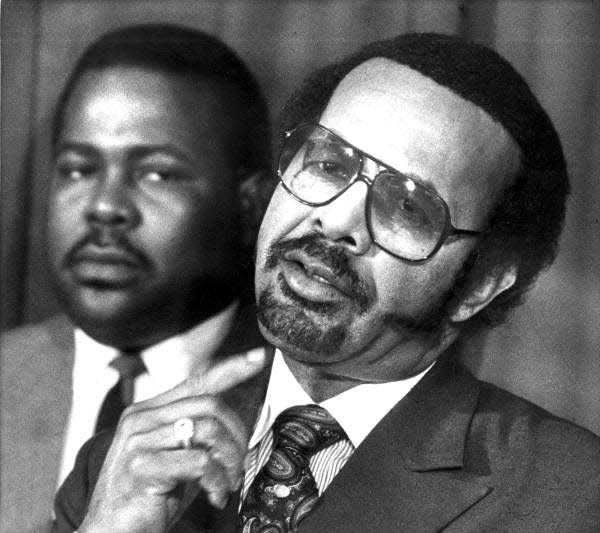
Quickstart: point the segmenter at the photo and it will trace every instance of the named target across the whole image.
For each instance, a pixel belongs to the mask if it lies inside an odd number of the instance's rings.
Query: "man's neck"
[[[283,353],[284,359],[288,367],[298,382],[315,403],[320,403],[343,392],[361,384],[358,380],[344,378],[324,372],[320,369],[299,362]]]
[[[370,379],[361,379],[349,376],[323,365],[316,366],[294,357],[282,350],[283,357],[288,367],[300,385],[315,403],[320,403],[361,384],[370,383],[381,383],[391,381],[396,381],[409,378],[422,372],[437,360],[455,341],[458,333],[456,329],[450,328],[436,339],[432,344],[410,344],[402,347],[394,359],[398,361],[412,361],[411,365],[404,368],[393,368],[381,366],[381,375]],[[413,357],[405,358],[401,352],[408,350]],[[361,359],[357,354],[356,359]]]

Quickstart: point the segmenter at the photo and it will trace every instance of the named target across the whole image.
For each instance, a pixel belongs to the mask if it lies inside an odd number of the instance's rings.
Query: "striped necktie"
[[[310,457],[319,451],[346,437],[344,431],[328,412],[318,405],[293,406],[281,413],[273,424],[274,444],[273,450],[267,462],[255,478],[242,505],[240,516],[241,533],[290,533],[296,531],[301,520],[312,510],[318,499],[318,490],[309,466]]]

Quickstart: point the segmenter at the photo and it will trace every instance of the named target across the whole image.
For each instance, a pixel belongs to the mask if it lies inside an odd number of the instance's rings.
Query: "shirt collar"
[[[320,403],[337,421],[346,433],[353,446],[358,447],[366,437],[396,403],[400,401],[433,366],[433,364],[422,372],[407,379],[390,382],[361,384]],[[271,427],[278,415],[286,409],[295,405],[302,405],[315,403],[299,384],[287,366],[280,351],[276,350],[264,403],[249,445],[250,450],[259,443]]]
[[[231,304],[218,314],[202,322],[193,328],[179,335],[169,338],[142,351],[141,356],[149,375],[170,386],[174,386],[189,376],[192,371],[208,364],[231,328],[238,305],[237,301]],[[89,336],[82,329],[75,329],[75,354],[87,354],[82,358],[75,358],[86,366],[86,372],[95,369],[101,370],[107,367],[114,357],[119,353],[118,349],[98,342]]]
[[[75,358],[74,372],[76,373],[79,367],[85,367],[85,371],[93,373],[103,370],[108,367],[110,362],[118,355],[119,351],[115,348],[98,342],[86,334],[83,330],[76,328],[74,332]],[[77,357],[78,354],[85,354],[85,357]]]

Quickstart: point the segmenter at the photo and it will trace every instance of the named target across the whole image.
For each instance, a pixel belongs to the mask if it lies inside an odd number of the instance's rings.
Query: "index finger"
[[[140,408],[151,408],[160,406],[182,398],[196,395],[209,394],[214,395],[219,394],[249,379],[257,374],[263,369],[266,360],[264,348],[256,348],[245,353],[233,356],[218,362],[206,372],[200,372],[192,374],[185,380],[173,388],[157,396],[135,405]]]

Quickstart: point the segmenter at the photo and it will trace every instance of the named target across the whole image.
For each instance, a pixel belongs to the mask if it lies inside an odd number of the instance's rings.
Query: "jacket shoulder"
[[[563,418],[557,416],[527,400],[489,383],[482,382],[478,408],[473,421],[474,429],[487,435],[486,441],[497,443],[497,451],[509,454],[513,457],[521,457],[520,461],[526,461],[528,457],[536,466],[536,470],[546,470],[557,483],[596,478],[600,478],[600,437],[588,430]]]
[[[73,343],[73,327],[68,318],[63,315],[58,315],[41,322],[23,326],[12,329],[2,334],[0,340],[2,348],[9,351],[17,350],[21,351],[29,349],[37,349],[41,346],[53,346],[65,348],[72,347]]]
[[[12,376],[8,383],[3,384],[9,388],[13,386],[19,389],[28,389],[23,385],[29,382],[31,386],[42,386],[46,383],[69,380],[74,357],[74,336],[73,327],[66,317],[59,315],[38,324],[19,327],[4,334],[1,339],[3,373],[8,377]],[[19,379],[12,379],[17,375]]]

